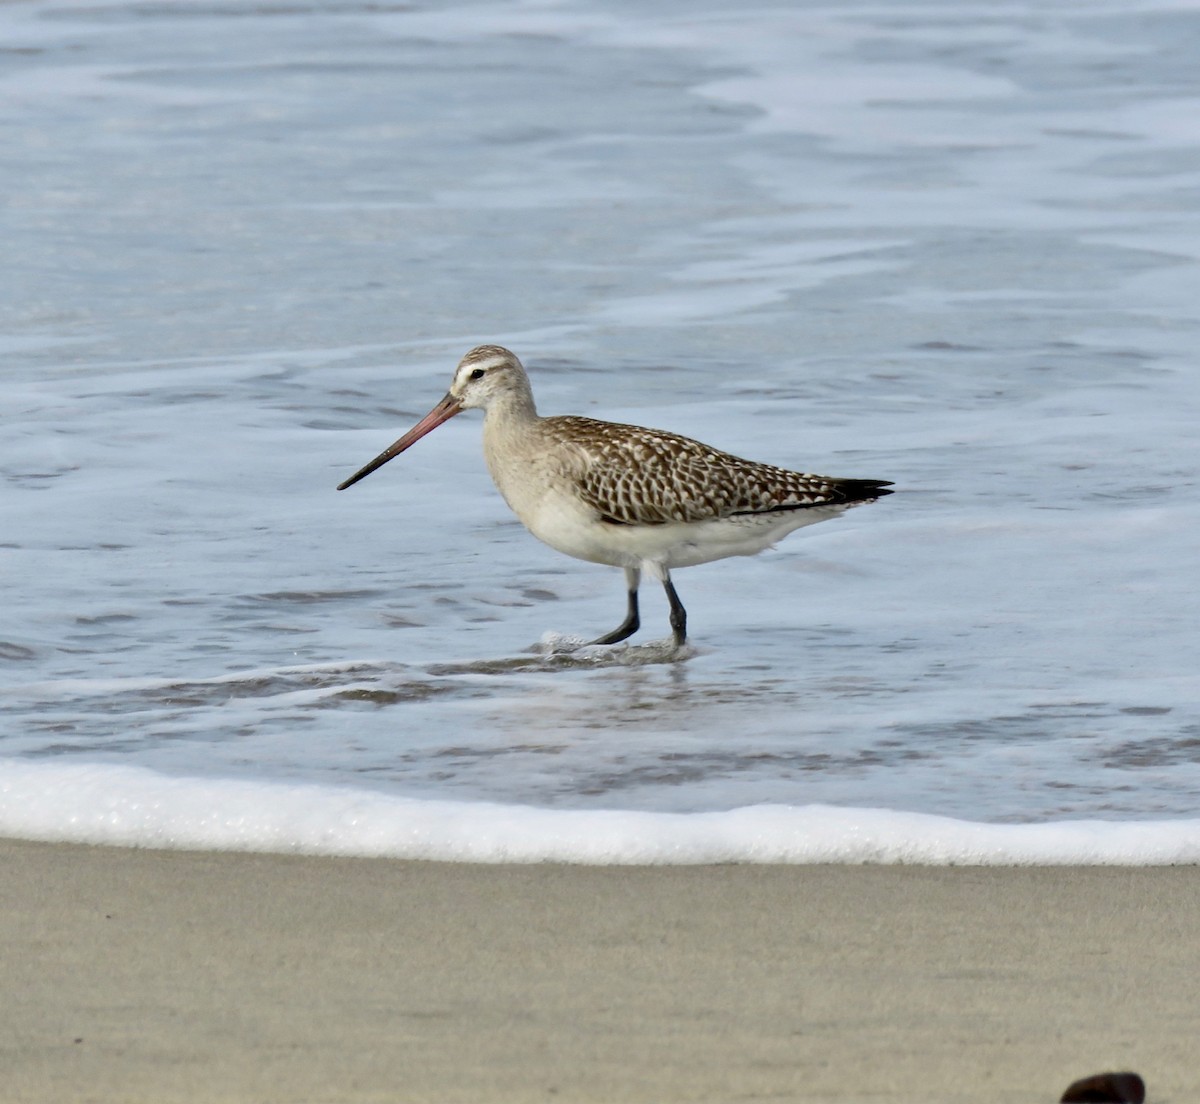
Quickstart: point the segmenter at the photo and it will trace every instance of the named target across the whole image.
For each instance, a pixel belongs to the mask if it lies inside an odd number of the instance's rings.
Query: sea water
[[[4,294],[0,299],[0,833],[44,839],[505,861],[1200,862],[1200,490],[1196,441],[1200,415],[1200,10],[1191,2],[717,2],[248,3],[31,0],[0,6],[0,118]],[[508,344],[529,367],[541,409],[670,428],[750,458],[827,474],[894,480],[896,495],[789,538],[772,552],[677,572],[692,643],[674,654],[660,588],[645,584],[642,632],[625,646],[577,649],[624,617],[621,573],[566,559],[535,542],[508,513],[481,464],[478,414],[465,414],[347,493],[333,489],[438,401],[461,354],[482,341]]]

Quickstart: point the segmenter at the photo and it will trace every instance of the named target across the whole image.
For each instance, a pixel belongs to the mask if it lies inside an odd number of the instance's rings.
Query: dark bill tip
[[[338,491],[346,489],[365,477],[398,455],[439,425],[461,412],[462,408],[454,397],[447,394],[431,411],[406,433],[384,451],[350,477],[337,486]]]

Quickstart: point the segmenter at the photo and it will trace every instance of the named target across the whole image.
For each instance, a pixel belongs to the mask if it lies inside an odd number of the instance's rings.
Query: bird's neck
[[[499,438],[522,433],[536,424],[539,420],[531,390],[526,388],[509,390],[497,396],[489,403],[485,415],[484,430],[487,435],[494,438]]]
[[[489,404],[485,413],[482,438],[484,457],[490,473],[502,495],[517,515],[523,519],[534,506],[529,496],[540,497],[540,489],[527,479],[529,457],[537,452],[537,427],[540,422],[531,394],[515,391],[496,396]]]

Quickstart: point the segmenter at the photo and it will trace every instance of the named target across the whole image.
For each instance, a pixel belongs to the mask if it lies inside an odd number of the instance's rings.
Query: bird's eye
[[[481,368],[477,368],[470,373],[469,380],[479,380],[483,378],[485,374],[485,370]]]

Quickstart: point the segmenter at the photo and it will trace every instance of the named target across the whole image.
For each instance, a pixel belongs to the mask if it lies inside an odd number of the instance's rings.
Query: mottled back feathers
[[[635,426],[604,422],[577,416],[543,418],[538,428],[545,436],[558,439],[573,458],[570,472],[581,498],[607,522],[626,525],[654,525],[675,522],[694,522],[870,501],[889,493],[886,481],[842,479],[806,474],[742,459],[677,434]]]

